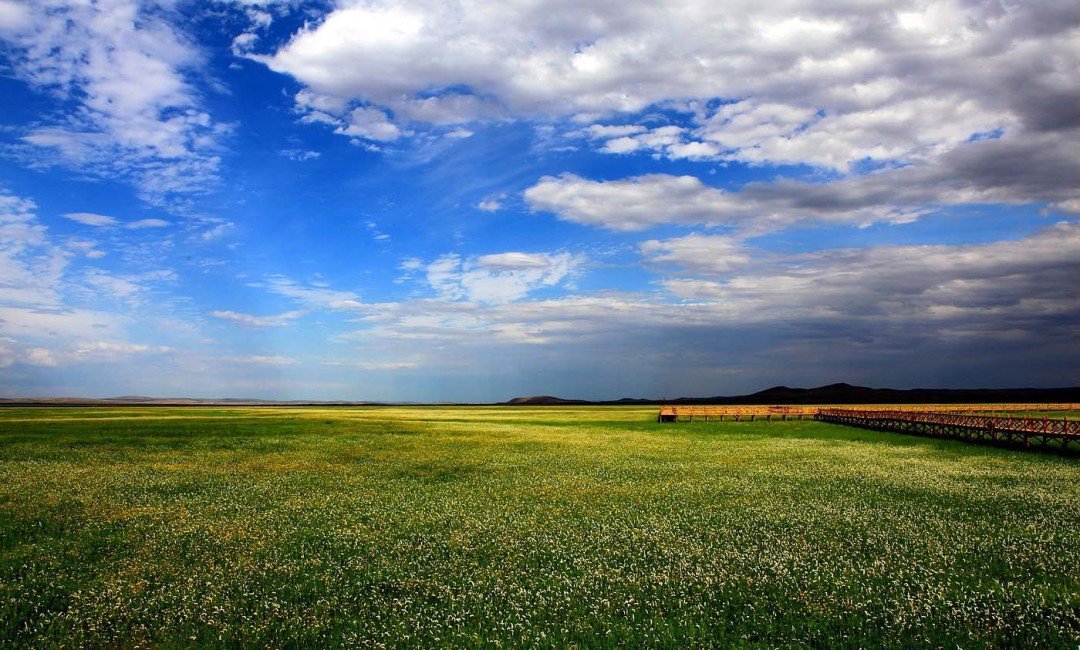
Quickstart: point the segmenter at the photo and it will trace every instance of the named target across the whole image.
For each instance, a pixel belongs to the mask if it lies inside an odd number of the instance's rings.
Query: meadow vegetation
[[[809,421],[656,424],[654,408],[300,408],[298,409],[116,408],[3,409],[0,413],[0,646],[491,647],[1076,647],[1080,639],[1080,460],[848,428]]]

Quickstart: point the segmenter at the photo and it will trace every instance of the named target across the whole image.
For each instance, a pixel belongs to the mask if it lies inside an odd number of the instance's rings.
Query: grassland
[[[808,422],[655,424],[653,408],[64,409],[0,410],[0,646],[463,647],[1078,647],[1080,633],[1080,461]]]

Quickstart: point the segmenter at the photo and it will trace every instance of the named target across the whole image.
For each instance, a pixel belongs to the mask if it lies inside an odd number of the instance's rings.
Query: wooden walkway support
[[[1065,418],[1036,418],[976,415],[966,413],[896,410],[873,410],[842,408],[821,408],[815,416],[816,420],[876,430],[960,440],[970,442],[1018,448],[1039,448],[1063,452],[1080,452],[1080,420],[1069,420]]]

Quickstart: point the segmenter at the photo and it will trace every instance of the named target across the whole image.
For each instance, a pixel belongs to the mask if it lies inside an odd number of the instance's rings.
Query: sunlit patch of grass
[[[422,408],[290,409],[27,409],[0,411],[0,644],[39,646],[241,645],[252,646],[568,646],[1075,647],[1080,641],[1080,576],[1073,560],[1080,549],[1080,465],[1075,460],[800,421],[655,424],[655,408]]]

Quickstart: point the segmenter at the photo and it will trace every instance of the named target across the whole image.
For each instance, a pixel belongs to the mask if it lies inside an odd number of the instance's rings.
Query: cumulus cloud
[[[483,119],[578,117],[588,122],[663,106],[691,114],[695,123],[678,131],[614,124],[589,132],[608,153],[654,150],[674,158],[724,158],[753,162],[802,162],[843,170],[863,159],[915,161],[945,152],[976,134],[1000,130],[1054,131],[1076,127],[1080,72],[1076,47],[1080,9],[1071,2],[1004,4],[956,0],[845,5],[805,1],[776,3],[687,0],[671,3],[593,1],[568,4],[522,0],[509,2],[449,4],[426,0],[415,2],[348,3],[333,10],[322,21],[305,27],[273,53],[253,57],[305,84],[305,92],[325,99],[317,110],[334,120],[346,120],[350,106],[378,107],[409,123],[440,125]]]
[[[836,114],[815,107],[749,99],[698,112],[689,126],[636,127],[635,133],[605,140],[598,150],[603,153],[616,154],[636,152],[672,159],[737,161],[757,165],[804,164],[844,172],[865,161],[916,162],[944,153],[980,134],[993,132],[1004,133],[1005,128],[1019,125],[1015,119],[974,102],[938,97],[888,98],[872,109]]]
[[[771,103],[749,100],[724,106],[704,120],[704,124],[693,132],[694,144],[704,147],[705,157],[731,159],[757,164],[807,164],[845,171],[854,163],[864,160],[909,162],[933,157],[969,140],[975,134],[1015,126],[1016,118],[985,104],[954,96],[888,97],[864,110],[834,113],[811,106]]]
[[[664,240],[649,240],[641,243],[640,250],[647,263],[662,265],[675,265],[688,271],[700,273],[723,273],[746,265],[752,260],[746,245],[732,237],[696,234]]]
[[[29,347],[24,349],[24,360],[27,365],[49,367],[55,367],[60,365],[60,362],[52,351],[46,348],[36,347]]]
[[[0,368],[7,368],[17,364],[23,364],[34,366],[54,367],[60,364],[51,352],[45,348],[26,346],[16,339],[7,337],[0,337]]]
[[[401,130],[389,120],[388,116],[381,110],[365,107],[353,109],[348,117],[346,124],[338,128],[338,133],[381,142],[391,142],[402,136]]]
[[[588,137],[595,139],[610,139],[621,138],[631,136],[647,130],[647,127],[639,125],[612,125],[592,124],[584,130]]]
[[[531,209],[552,212],[563,220],[623,231],[635,231],[666,223],[692,224],[734,224],[753,216],[754,212],[743,205],[729,193],[707,186],[697,177],[654,174],[613,181],[591,181],[572,174],[564,174],[558,177],[545,177],[524,192],[524,196]]]
[[[374,142],[394,141],[421,127],[438,128],[480,120],[523,119],[555,124],[604,153],[697,161],[734,161],[756,165],[808,165],[833,171],[834,182],[779,181],[723,191],[688,176],[651,175],[597,182],[568,174],[544,177],[524,193],[529,206],[569,221],[623,231],[673,224],[739,228],[748,234],[779,230],[801,221],[855,224],[910,222],[942,206],[969,203],[1045,203],[1074,214],[1080,206],[1075,142],[1079,139],[1080,9],[1075,3],[1028,3],[1004,8],[996,3],[908,2],[839,7],[805,0],[777,5],[756,2],[716,3],[692,0],[663,4],[598,0],[575,4],[571,21],[548,3],[523,0],[492,5],[449,5],[434,1],[344,4],[300,31],[274,53],[250,56],[304,84],[295,101],[307,121],[331,123],[338,132]],[[494,210],[501,202],[487,198],[477,207]]]
[[[1073,144],[1080,140],[1080,129],[1063,133],[1034,135],[1021,139],[987,139],[969,142],[921,164],[838,179],[830,182],[810,182],[787,179],[750,183],[732,192],[708,186],[696,177],[653,174],[612,181],[594,181],[571,174],[544,177],[523,193],[531,209],[550,212],[566,221],[623,231],[641,230],[663,224],[702,225],[736,227],[753,234],[788,228],[799,221],[864,225],[879,222],[903,223],[917,219],[941,206],[980,203],[1029,204],[1046,203],[1064,212],[1080,215],[1080,149]]]
[[[565,285],[576,277],[581,271],[584,261],[582,257],[568,253],[535,253],[510,252],[463,259],[458,254],[446,254],[425,266],[427,283],[442,297],[451,300],[466,300],[487,303],[504,303],[520,299],[536,289]]]
[[[960,321],[972,325],[1021,328],[1031,336],[1039,334],[1035,322],[1057,321],[1057,326],[1078,322],[1080,300],[1067,279],[1080,273],[1080,224],[1063,222],[1023,240],[961,245],[884,246],[858,249],[838,249],[778,258],[745,270],[712,266],[703,261],[702,249],[717,243],[701,237],[694,247],[679,249],[687,238],[652,245],[668,258],[699,278],[684,276],[665,280],[666,289],[682,299],[746,306],[746,319],[792,318],[801,315],[830,319],[863,319],[899,323]],[[726,241],[713,249],[722,252],[729,247]],[[719,273],[725,277],[708,278]]]
[[[0,368],[8,367],[16,364],[46,368],[54,368],[85,363],[118,362],[137,355],[164,354],[173,351],[169,346],[127,343],[118,341],[98,340],[54,341],[51,347],[46,347],[30,344],[14,338],[0,337]]]

